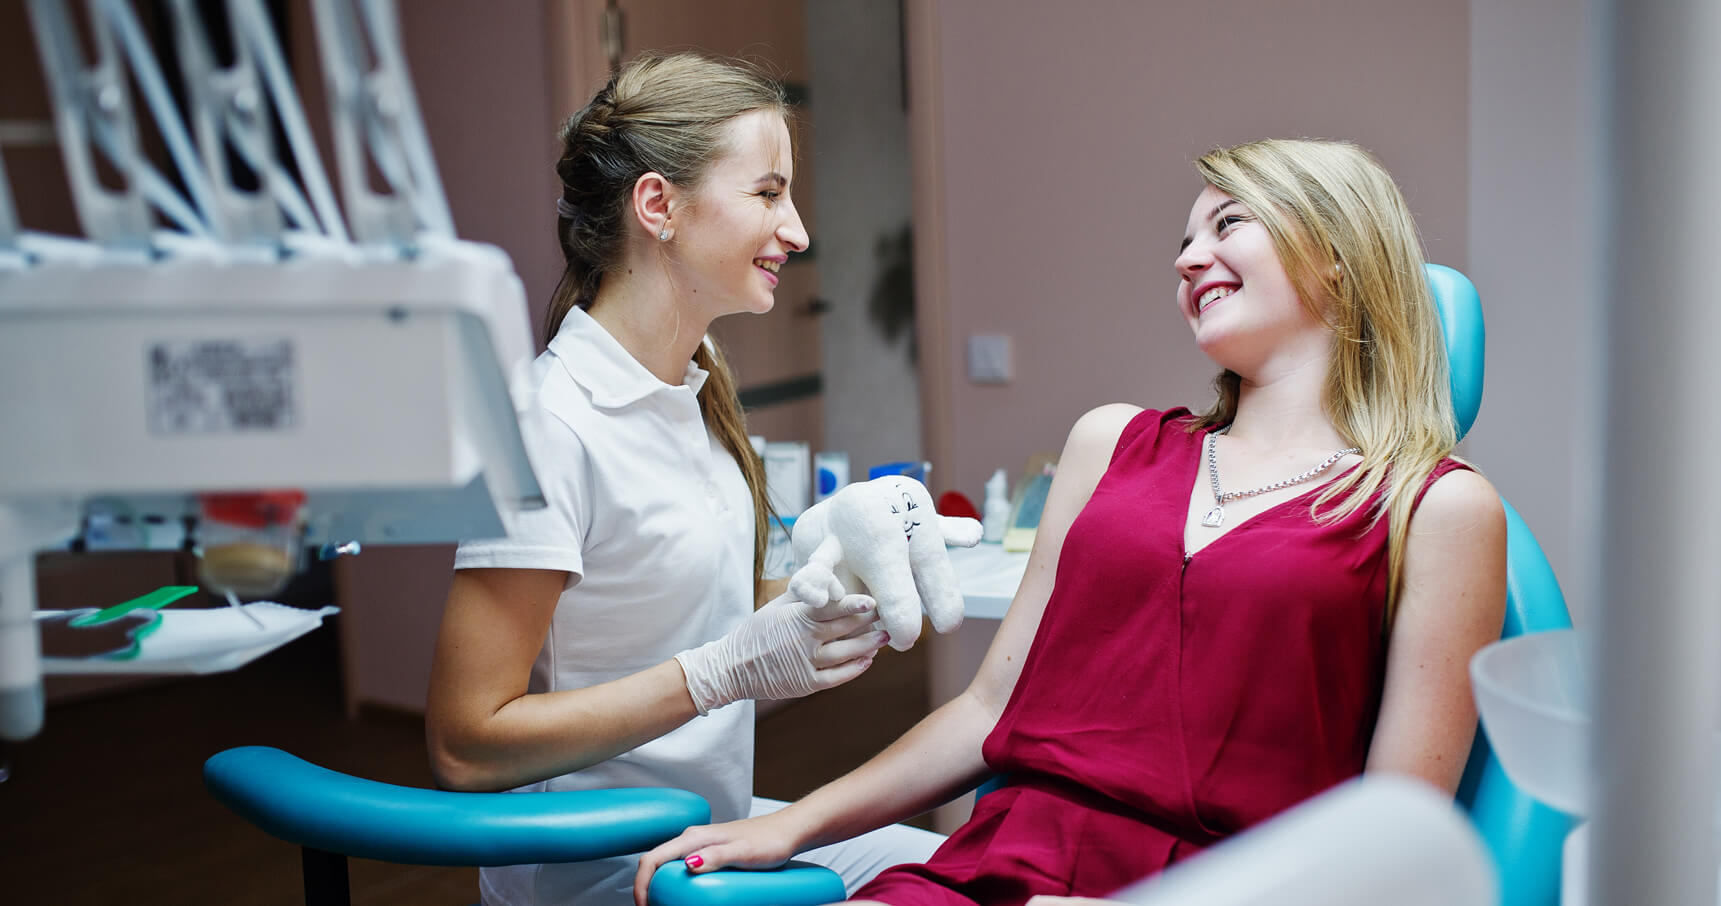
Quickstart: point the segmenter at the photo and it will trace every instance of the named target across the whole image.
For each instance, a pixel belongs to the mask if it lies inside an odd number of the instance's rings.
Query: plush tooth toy
[[[981,539],[981,523],[974,519],[939,516],[924,484],[907,476],[886,476],[846,487],[802,513],[794,523],[792,542],[796,562],[802,564],[791,577],[789,591],[795,598],[816,606],[849,593],[867,593],[876,600],[880,626],[890,634],[890,647],[905,651],[917,641],[921,628],[923,607],[935,630],[946,633],[961,623],[964,605],[945,546],[973,547]]]

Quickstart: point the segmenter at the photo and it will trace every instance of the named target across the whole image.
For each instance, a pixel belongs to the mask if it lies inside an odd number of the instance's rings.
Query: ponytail
[[[756,602],[763,592],[763,569],[771,519],[775,518],[766,493],[764,464],[753,448],[747,434],[744,417],[732,374],[714,341],[707,337],[694,353],[693,363],[709,373],[698,397],[705,423],[739,465],[751,493],[754,517],[753,589]]]

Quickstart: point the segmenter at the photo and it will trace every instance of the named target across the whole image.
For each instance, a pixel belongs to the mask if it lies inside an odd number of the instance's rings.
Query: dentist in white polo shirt
[[[752,796],[753,698],[792,698],[846,682],[864,671],[888,638],[872,628],[874,602],[857,594],[815,610],[784,596],[759,608],[766,508],[762,465],[750,447],[731,376],[705,331],[717,316],[771,310],[779,266],[810,243],[791,197],[793,160],[782,88],[743,65],[681,53],[641,57],[625,66],[563,130],[556,232],[567,266],[548,313],[549,347],[534,364],[524,389],[533,402],[521,425],[549,507],[510,518],[508,538],[462,543],[436,653],[426,718],[433,772],[443,787],[470,790],[551,790],[668,785],[704,795],[719,822],[781,806]],[[627,904],[637,859],[629,857],[587,863],[503,867],[480,872],[485,904]],[[890,864],[926,859],[942,838],[913,828],[895,827],[802,856],[838,870],[851,890]]]

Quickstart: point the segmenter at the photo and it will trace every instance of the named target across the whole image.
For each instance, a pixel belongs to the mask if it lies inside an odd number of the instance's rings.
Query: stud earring
[[[657,237],[660,241],[667,241],[670,236],[670,232],[667,226],[660,230]]]

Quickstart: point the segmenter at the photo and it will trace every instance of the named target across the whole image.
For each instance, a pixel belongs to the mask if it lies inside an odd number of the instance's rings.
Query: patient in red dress
[[[1206,184],[1192,206],[1176,261],[1176,304],[1200,348],[1220,369],[1217,400],[1202,413],[1112,403],[1083,415],[1067,439],[1024,580],[973,684],[864,766],[772,816],[692,829],[642,858],[636,900],[658,864],[682,857],[693,871],[778,864],[798,852],[921,813],[996,773],[1008,778],[926,864],[891,868],[852,895],[859,901],[906,906],[1012,904],[1105,896],[1365,770],[1403,773],[1455,791],[1476,726],[1466,669],[1471,654],[1499,635],[1505,603],[1505,522],[1500,501],[1484,477],[1450,456],[1457,437],[1441,330],[1423,273],[1421,244],[1401,193],[1374,157],[1346,142],[1264,141],[1208,152],[1196,165]]]

